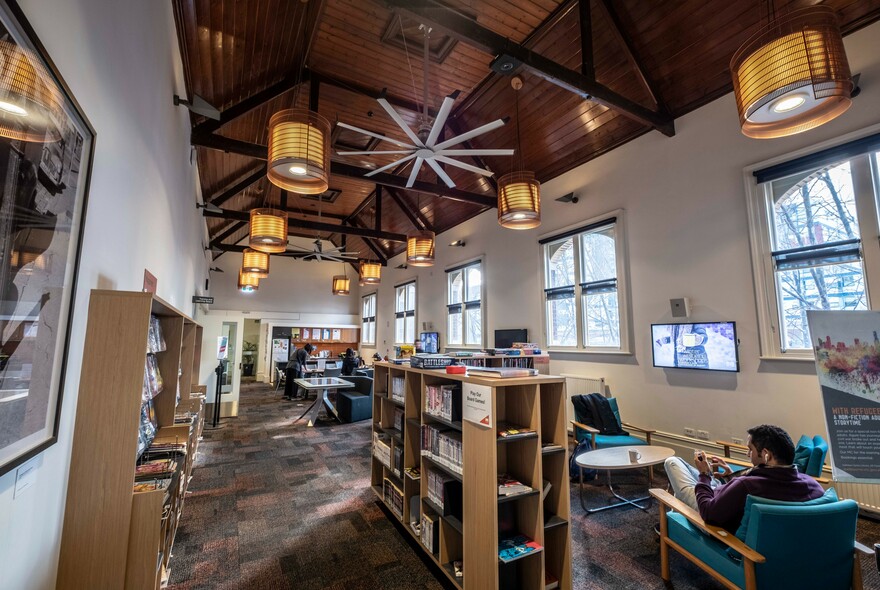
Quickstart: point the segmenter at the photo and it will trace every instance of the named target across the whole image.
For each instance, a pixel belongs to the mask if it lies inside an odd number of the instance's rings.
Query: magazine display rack
[[[92,290],[90,301],[79,392],[57,582],[59,589],[103,588],[146,589],[158,588],[167,579],[169,559],[204,418],[204,395],[197,392],[202,327],[151,293]],[[143,479],[144,466],[136,467],[138,458],[172,456],[162,474]],[[158,375],[150,370],[158,366]]]
[[[372,490],[454,584],[463,590],[508,589],[543,590],[550,587],[571,590],[570,504],[565,413],[565,385],[563,377],[540,376],[504,379],[448,374],[444,372],[377,362],[374,367]],[[491,428],[471,421],[461,399],[474,386],[481,386],[491,412]]]

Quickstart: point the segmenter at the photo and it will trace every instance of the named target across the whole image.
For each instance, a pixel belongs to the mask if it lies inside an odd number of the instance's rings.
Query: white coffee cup
[[[629,449],[628,452],[630,462],[634,463],[639,461],[641,458],[641,454],[635,449]]]

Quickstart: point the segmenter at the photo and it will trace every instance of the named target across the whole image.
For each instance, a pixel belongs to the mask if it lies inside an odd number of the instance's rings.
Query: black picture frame
[[[12,217],[0,215],[0,381],[0,476],[8,472],[57,443],[66,371],[96,137],[96,132],[15,0],[0,0],[0,175],[0,211],[13,211]],[[15,110],[17,94],[10,89],[9,72],[18,59],[18,67],[33,71],[34,88],[39,86],[42,100],[29,103],[40,108]],[[34,113],[45,129],[42,140],[33,137],[40,125],[24,121]]]

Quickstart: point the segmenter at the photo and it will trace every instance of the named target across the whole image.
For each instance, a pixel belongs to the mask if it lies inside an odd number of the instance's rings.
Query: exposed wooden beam
[[[455,189],[451,189],[443,185],[420,181],[416,181],[411,188],[406,187],[408,179],[384,172],[368,177],[364,176],[372,170],[350,165],[332,160],[330,170],[331,175],[342,176],[406,190],[410,190],[438,196],[443,198],[490,207],[497,207],[497,198],[493,196]],[[243,155],[263,160],[267,160],[268,154],[266,146],[224,137],[214,134],[203,136],[192,136],[191,140],[194,145],[225,152]]]
[[[244,114],[274,99],[299,85],[303,80],[295,75],[289,75],[280,81],[270,86],[233,106],[228,108],[221,112],[219,120],[208,119],[194,126],[192,130],[192,134],[210,134],[218,130],[224,125]]]
[[[226,186],[207,199],[206,202],[217,206],[220,206],[238,194],[258,181],[266,176],[266,165],[262,164],[248,173],[241,179]]]
[[[581,71],[582,75],[591,80],[595,81],[595,70],[594,63],[591,9],[591,0],[578,0],[578,6],[579,20],[581,43],[581,61],[582,59]]]
[[[413,211],[411,208],[395,190],[389,188],[388,193],[404,214],[410,221],[416,229],[433,231],[431,225],[421,212],[417,210]]]
[[[353,212],[344,217],[342,222],[345,223],[349,222],[353,220],[361,213],[366,209],[370,202],[374,199],[375,195],[375,190],[366,196]]]
[[[319,73],[321,82],[329,85],[355,93],[364,95],[377,100],[383,94],[383,90],[377,90],[349,80],[345,80],[325,73]],[[423,108],[418,104],[407,99],[385,93],[384,95],[386,99],[391,105],[419,114],[423,113]],[[432,117],[436,117],[437,110],[429,107],[428,113]]]
[[[632,43],[629,37],[624,32],[623,25],[617,12],[611,3],[611,0],[599,0],[598,3],[605,15],[611,22],[612,26],[610,31],[615,38],[619,45],[623,46],[625,55],[631,66],[635,71],[638,78],[650,96],[653,102],[661,112],[668,113],[667,107],[660,97],[655,84],[647,76],[646,71],[641,62],[637,57]],[[579,0],[582,2],[588,1],[586,0]]]
[[[375,192],[375,203],[374,228],[378,231],[380,231],[382,226],[382,201],[383,189],[382,185],[376,185]]]
[[[288,228],[311,230],[321,232],[337,233],[397,242],[406,242],[406,235],[366,228],[359,228],[306,220],[288,218]],[[215,212],[203,209],[203,216],[248,222],[250,217],[248,212],[225,210]]]
[[[508,55],[522,62],[523,66],[532,73],[577,95],[612,108],[633,119],[654,128],[668,136],[674,136],[674,123],[671,116],[646,108],[582,74],[561,65],[480,25],[469,18],[432,0],[384,0],[387,5],[397,8],[423,23],[437,27],[457,39],[491,55]]]
[[[387,264],[387,254],[381,248],[379,244],[374,243],[374,240],[367,238],[360,238],[379,260],[383,266]],[[358,220],[354,220],[352,223],[353,226],[357,227],[361,225]]]

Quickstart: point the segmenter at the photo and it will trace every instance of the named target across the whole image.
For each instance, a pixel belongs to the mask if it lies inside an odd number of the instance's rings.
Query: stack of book
[[[423,544],[430,553],[435,554],[439,547],[439,526],[436,525],[437,517],[426,512],[422,516],[420,531],[421,540]]]
[[[391,398],[396,401],[403,403],[405,398],[405,378],[403,377],[394,376],[391,380]]]
[[[159,479],[170,478],[178,468],[178,464],[176,460],[171,458],[148,460],[136,466],[135,477],[135,481],[142,481],[154,479]]]
[[[499,438],[510,439],[527,438],[536,436],[536,432],[534,429],[509,423],[501,421],[497,424]]]
[[[403,431],[404,411],[402,408],[395,408],[394,413],[393,428],[400,432],[402,436]]]
[[[390,479],[386,478],[383,481],[383,496],[386,504],[389,508],[399,519],[403,519],[404,505],[404,498],[403,493]]]
[[[427,471],[428,483],[428,499],[436,505],[442,515],[451,515],[460,516],[461,512],[462,487],[460,482],[449,476],[429,470]]]
[[[532,488],[524,484],[507,474],[498,474],[498,495],[504,497],[526,493],[533,492]]]
[[[425,389],[425,406],[424,410],[426,414],[444,419],[451,422],[461,421],[461,386],[457,384],[446,384],[444,385],[427,385]]]
[[[437,426],[426,424],[422,427],[421,454],[437,462],[458,474],[462,474],[462,437],[460,432]]]
[[[523,535],[518,535],[511,538],[501,539],[499,542],[499,559],[506,563],[513,561],[531,553],[542,550],[543,547],[531,539]]]
[[[373,438],[372,453],[381,463],[387,467],[391,468],[391,450],[390,441],[385,437],[374,431]]]

